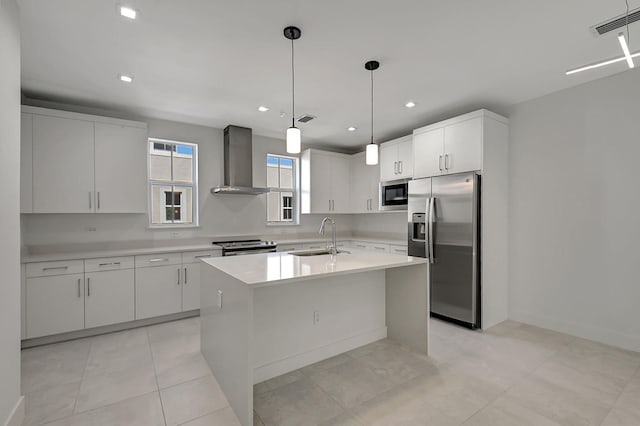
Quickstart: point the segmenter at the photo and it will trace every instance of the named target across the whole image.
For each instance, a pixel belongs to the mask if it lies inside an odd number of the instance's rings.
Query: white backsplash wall
[[[390,212],[367,214],[352,215],[352,223],[351,228],[355,236],[390,239],[406,241],[407,237],[407,211],[399,211],[397,212]]]
[[[315,235],[323,215],[302,215],[300,226],[266,226],[266,195],[214,195],[210,193],[210,188],[223,184],[223,130],[213,128],[161,120],[145,119],[148,124],[149,136],[154,137],[198,144],[199,196],[200,228],[149,229],[147,215],[141,214],[34,214],[22,215],[22,245],[40,245],[121,241],[133,241],[224,236],[298,235],[302,234]],[[253,177],[255,186],[262,187],[266,185],[266,153],[285,154],[285,141],[253,135]],[[339,233],[350,232],[352,219],[350,215],[336,215],[336,221]],[[97,113],[101,112],[82,108],[74,108],[75,112]]]

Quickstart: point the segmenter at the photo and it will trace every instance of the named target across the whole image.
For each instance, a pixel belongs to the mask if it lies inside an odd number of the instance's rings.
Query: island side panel
[[[257,383],[339,354],[386,337],[385,314],[385,270],[380,270],[320,278],[254,289],[255,382]]]
[[[252,290],[245,284],[209,265],[201,263],[201,350],[217,381],[242,425],[253,426],[253,363],[252,359],[253,303]],[[222,291],[222,307],[219,306],[219,290]]]
[[[396,268],[386,270],[386,314],[387,334],[390,339],[423,353],[428,354],[429,320],[429,300],[428,267],[426,263],[412,266]]]

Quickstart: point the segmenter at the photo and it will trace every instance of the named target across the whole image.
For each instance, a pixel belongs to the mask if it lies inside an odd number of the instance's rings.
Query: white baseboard
[[[640,352],[640,337],[636,335],[632,335],[621,333],[615,330],[607,329],[582,323],[575,323],[555,318],[545,317],[522,311],[511,311],[509,317],[513,320],[568,334],[587,339],[628,350]]]
[[[365,332],[318,347],[312,349],[308,351],[292,355],[286,358],[268,363],[254,368],[254,384],[270,379],[306,366],[340,354],[387,337],[387,326]]]
[[[4,424],[6,426],[21,426],[23,422],[25,417],[25,413],[24,396],[20,396],[11,413]]]

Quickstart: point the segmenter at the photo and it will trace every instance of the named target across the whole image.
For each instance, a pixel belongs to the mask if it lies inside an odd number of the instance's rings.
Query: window
[[[150,225],[155,227],[176,226],[198,226],[197,179],[197,145],[188,143],[154,139],[149,139],[149,153],[148,158]]]
[[[297,175],[298,159],[290,157],[267,154],[267,186],[270,191],[267,195],[267,222],[270,224],[298,224],[298,195]]]

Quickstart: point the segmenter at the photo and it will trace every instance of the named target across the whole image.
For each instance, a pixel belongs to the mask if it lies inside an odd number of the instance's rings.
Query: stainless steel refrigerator
[[[465,173],[410,181],[408,189],[408,255],[428,258],[430,265],[430,291],[432,315],[453,321],[472,328],[480,328],[480,265],[480,176],[475,173]]]

